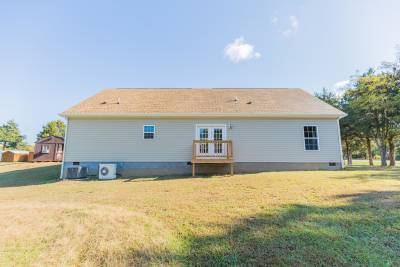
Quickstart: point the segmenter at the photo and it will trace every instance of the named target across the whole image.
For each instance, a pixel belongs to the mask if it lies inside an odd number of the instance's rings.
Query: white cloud
[[[333,86],[333,91],[336,95],[341,96],[351,85],[351,81],[349,80],[344,80],[342,81],[336,82]]]
[[[276,27],[278,28],[278,32],[280,32],[284,37],[288,37],[298,30],[299,26],[299,21],[297,17],[293,15],[292,15],[288,17],[289,23],[289,25],[285,27],[279,27],[278,23],[279,19],[277,16],[272,17],[271,22]]]
[[[236,39],[231,43],[230,43],[225,47],[224,52],[225,56],[229,58],[231,61],[236,63],[243,60],[257,59],[261,57],[260,53],[255,51],[254,46],[246,42],[244,38],[242,37]]]
[[[344,81],[340,81],[334,84],[334,86],[333,86],[335,89],[344,88],[348,87],[350,84],[350,80],[342,80]]]

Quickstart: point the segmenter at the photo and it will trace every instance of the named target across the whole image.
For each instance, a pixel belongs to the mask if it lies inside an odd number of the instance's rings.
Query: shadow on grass
[[[208,179],[212,178],[216,176],[220,177],[221,176],[227,176],[229,175],[219,174],[216,174],[212,175],[203,175],[192,177],[194,176],[186,175],[175,175],[155,176],[143,176],[124,178],[118,178],[124,180],[124,182],[132,182],[151,181],[155,181],[172,180],[191,179]]]
[[[337,179],[357,179],[361,180],[382,179],[391,179],[400,180],[400,168],[396,167],[380,167],[358,166],[353,166],[351,167],[347,167],[342,171],[342,175],[331,177]],[[348,173],[348,175],[345,174]]]
[[[57,182],[60,172],[61,167],[56,165],[57,166],[49,166],[33,168],[28,169],[11,171],[0,173],[0,187],[11,187],[24,186],[44,184],[50,183]]]
[[[336,179],[358,179],[362,180],[379,179],[400,179],[400,167],[382,167],[376,166],[372,167],[363,165],[348,167],[342,170],[337,170],[337,172],[341,174],[330,177]],[[155,181],[171,180],[190,179],[208,179],[213,178],[217,176],[219,177],[223,176],[230,177],[230,175],[226,174],[211,174],[209,175],[200,175],[193,177],[189,175],[169,175],[159,176],[151,175],[147,176],[123,177],[117,178],[127,182],[132,182]],[[264,172],[266,173],[286,172],[291,173],[295,173],[300,171],[271,171],[272,172]],[[264,173],[262,172],[256,172],[254,173],[238,173],[235,175],[248,175],[253,174]],[[310,170],[308,171],[301,171],[302,172],[324,172],[324,170]],[[346,175],[347,172],[350,175]]]
[[[396,166],[397,167],[383,167],[375,165],[374,166],[364,165],[352,165],[350,166],[345,166],[344,170],[347,171],[362,171],[366,170],[383,171],[400,171],[400,167]]]
[[[158,262],[171,262],[176,261],[183,265],[200,266],[333,266],[400,266],[400,192],[395,191],[387,192],[368,192],[350,195],[339,195],[335,198],[348,200],[348,205],[327,207],[295,204],[282,207],[278,209],[270,210],[240,220],[231,225],[222,226],[215,224],[218,234],[208,234],[204,230],[200,233],[192,228],[183,228],[178,236],[182,241],[181,249],[173,252],[167,251],[158,254],[150,253],[151,259],[143,259],[147,263],[152,262],[156,258]],[[131,256],[140,258],[150,254],[148,252],[134,251]]]

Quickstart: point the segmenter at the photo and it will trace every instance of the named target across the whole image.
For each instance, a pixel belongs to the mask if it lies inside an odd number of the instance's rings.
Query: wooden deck
[[[233,175],[234,173],[234,164],[233,149],[233,145],[231,140],[193,140],[192,159],[192,176],[196,176],[196,164],[230,164],[230,174]]]

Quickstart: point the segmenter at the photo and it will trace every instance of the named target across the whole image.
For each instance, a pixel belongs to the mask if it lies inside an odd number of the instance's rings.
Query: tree
[[[324,87],[321,93],[315,93],[315,96],[322,100],[323,101],[339,109],[341,109],[341,102],[340,104],[341,98],[334,93],[335,92],[330,91]]]
[[[354,115],[354,112],[349,104],[350,98],[345,94],[340,101],[340,109],[348,115],[341,119],[340,123],[341,127],[341,138],[345,149],[344,153],[347,157],[348,165],[352,165],[352,157],[353,151],[360,148],[360,136],[359,132],[357,128],[357,124],[356,119]]]
[[[370,164],[371,166],[373,163],[373,159],[371,145],[371,140],[367,134],[366,135],[367,131],[361,129],[361,125],[359,124],[354,116],[354,112],[351,110],[351,106],[349,104],[349,99],[346,95],[340,96],[331,91],[330,91],[325,88],[324,87],[321,93],[316,93],[315,96],[327,103],[348,114],[346,117],[342,118],[340,122],[341,128],[341,138],[343,143],[344,151],[343,151],[349,165],[352,165],[352,156],[354,151],[361,151],[366,148],[362,144],[363,140],[367,141],[366,142],[367,152]],[[345,89],[348,90],[349,88]]]
[[[348,114],[345,118],[342,118],[340,122],[341,130],[341,138],[343,143],[344,151],[343,152],[347,159],[348,164],[352,166],[352,155],[354,150],[360,150],[360,139],[357,130],[355,126],[356,124],[349,108],[348,102],[345,96],[341,97],[333,92],[323,88],[321,93],[315,93],[315,96],[328,104],[329,104]]]
[[[398,47],[398,53],[396,61],[392,62],[384,62],[377,71],[371,68],[367,72],[360,76],[353,77],[353,86],[345,92],[343,96],[339,97],[323,88],[323,92],[315,95],[322,100],[344,111],[349,115],[341,120],[341,133],[343,144],[349,162],[351,165],[353,150],[357,150],[361,148],[360,144],[364,139],[367,150],[370,165],[373,165],[372,139],[374,140],[379,150],[381,157],[381,165],[386,167],[388,153],[391,167],[396,165],[396,148],[400,143],[400,47]]]
[[[390,77],[385,73],[381,73],[377,74],[369,72],[358,78],[355,88],[349,90],[346,94],[350,108],[353,112],[354,121],[358,124],[368,126],[368,131],[373,137],[380,150],[382,166],[387,166],[387,156],[388,142],[391,136],[398,127],[398,123],[396,122],[399,110],[396,103],[400,95],[397,89],[393,90],[390,86]]]
[[[397,140],[396,144],[395,148],[396,146],[396,151],[395,156],[396,154],[395,158],[396,160],[400,160],[400,140]]]
[[[389,134],[388,142],[389,148],[389,156],[390,166],[395,166],[396,162],[396,142],[398,138],[399,140],[400,134],[400,95],[399,97],[400,91],[400,47],[397,48],[398,51],[396,60],[393,62],[386,62],[382,63],[381,68],[384,71],[388,78],[388,92],[391,97],[392,106],[393,110],[392,118],[394,122],[395,126],[391,130]]]
[[[23,136],[20,132],[18,125],[14,120],[9,120],[11,121],[8,121],[0,127],[0,141],[3,145],[3,151],[7,148],[18,149],[23,149],[26,147],[25,136]]]
[[[37,135],[37,139],[40,139],[45,138],[51,136],[55,136],[64,137],[65,135],[65,127],[66,129],[64,122],[60,120],[53,120],[55,121],[51,121],[44,125],[43,126],[41,132]]]
[[[351,102],[353,100],[350,93],[346,93],[342,99],[342,108],[344,112],[348,114],[347,117],[342,120],[342,124],[346,135],[346,130],[352,138],[358,140],[358,142],[365,142],[364,150],[366,148],[370,167],[373,166],[373,162],[372,143],[373,136],[371,124],[368,120],[370,119],[366,114],[359,112],[355,109]],[[356,146],[357,144],[352,145]]]

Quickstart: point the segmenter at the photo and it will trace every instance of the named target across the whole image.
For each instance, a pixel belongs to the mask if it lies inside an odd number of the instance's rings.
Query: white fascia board
[[[150,114],[142,113],[70,113],[66,114],[62,113],[59,115],[66,118],[133,118],[291,118],[295,119],[302,118],[319,119],[317,118],[328,119],[336,119],[341,118],[346,116],[346,113],[340,114],[313,114],[291,113],[148,113]]]

